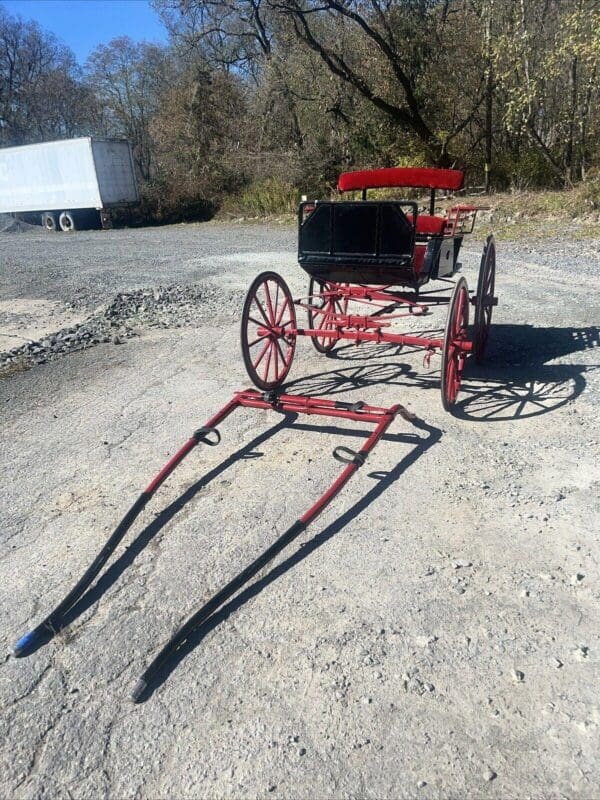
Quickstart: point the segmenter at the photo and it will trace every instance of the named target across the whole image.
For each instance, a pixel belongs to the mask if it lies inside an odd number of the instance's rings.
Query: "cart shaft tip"
[[[21,656],[33,643],[37,637],[36,631],[30,631],[21,637],[13,647],[13,655],[17,657]]]

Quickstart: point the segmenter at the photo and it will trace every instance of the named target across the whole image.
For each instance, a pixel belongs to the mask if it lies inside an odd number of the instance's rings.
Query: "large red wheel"
[[[466,279],[461,276],[455,286],[450,300],[442,350],[441,377],[441,391],[442,403],[445,410],[449,410],[456,400],[460,386],[466,353],[460,346],[461,342],[466,342],[468,338],[467,332],[469,312],[469,294]]]
[[[276,272],[263,272],[257,276],[249,288],[243,307],[241,327],[241,341],[243,358],[247,372],[253,383],[260,389],[269,390],[280,386],[288,375],[293,360],[296,340],[296,319],[293,299],[286,283]]]
[[[334,292],[337,284],[329,282],[322,282],[312,277],[309,282],[308,317],[308,325],[310,329],[333,330],[337,327],[333,315],[347,313],[348,299],[339,297],[332,294],[323,295],[323,292]],[[337,340],[326,337],[311,336],[312,343],[317,351],[323,354],[330,352],[334,347]]]
[[[483,251],[480,266],[476,296],[473,343],[473,352],[476,363],[482,363],[484,356],[491,323],[493,307],[495,303],[494,293],[495,285],[495,268],[496,264],[495,253],[495,239],[490,233]]]

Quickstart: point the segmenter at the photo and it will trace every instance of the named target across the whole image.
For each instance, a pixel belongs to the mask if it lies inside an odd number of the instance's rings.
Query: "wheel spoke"
[[[268,338],[268,334],[264,334],[266,335],[261,336],[253,341],[248,343],[248,347],[252,347],[259,343],[265,339]]]
[[[267,302],[268,311],[269,311],[270,322],[271,326],[276,324],[276,317],[273,308],[269,287],[269,282],[265,281],[263,285],[265,290],[265,295]]]
[[[257,369],[264,357],[266,353],[270,346],[270,340],[268,340],[265,344],[265,346],[259,355],[256,361],[252,362],[253,364],[254,369]]]
[[[259,310],[267,326],[267,327],[271,327],[272,323],[270,323],[265,312],[263,307],[258,298],[257,294],[255,294],[253,299]]]
[[[279,345],[277,339],[273,343],[274,366],[274,377],[276,381],[279,377],[278,362],[278,357]]]
[[[276,318],[275,325],[278,326],[280,325],[282,319],[285,312],[289,305],[287,298],[285,298],[284,302],[281,309]]]
[[[268,356],[267,354],[266,366],[264,374],[264,378],[268,383],[269,369],[270,371],[272,353],[273,349],[273,343],[270,339],[269,343]]]
[[[261,327],[265,327],[265,323],[260,321],[255,318],[249,315],[248,320],[249,322],[253,322],[256,326]],[[268,324],[267,327],[271,327]]]

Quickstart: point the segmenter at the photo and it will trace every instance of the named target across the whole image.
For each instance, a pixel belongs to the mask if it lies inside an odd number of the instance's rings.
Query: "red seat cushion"
[[[442,235],[446,224],[446,218],[436,216],[417,214],[417,221],[416,232],[420,234],[435,235]],[[413,223],[413,215],[407,215],[408,222]]]

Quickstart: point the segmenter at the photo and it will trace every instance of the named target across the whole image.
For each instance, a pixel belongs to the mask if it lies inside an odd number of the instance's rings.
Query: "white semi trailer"
[[[140,203],[130,143],[124,140],[86,137],[0,149],[0,213],[7,213],[32,221],[38,221],[48,230],[72,231],[80,227],[107,227],[110,223],[110,209]]]

